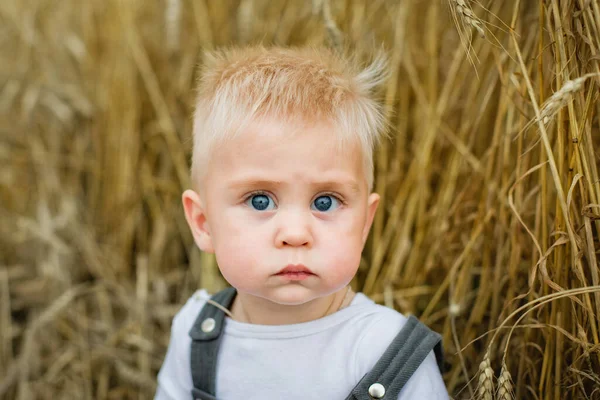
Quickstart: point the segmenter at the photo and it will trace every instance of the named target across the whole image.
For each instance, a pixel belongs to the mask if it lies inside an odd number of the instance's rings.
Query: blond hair
[[[363,155],[366,178],[370,191],[373,183],[373,148],[384,132],[385,122],[380,104],[374,98],[374,90],[385,78],[386,67],[385,58],[380,54],[368,67],[361,69],[356,59],[343,57],[326,48],[282,48],[248,47],[210,52],[205,54],[204,70],[199,83],[193,130],[194,140],[192,160],[192,180],[196,185],[202,178],[214,146],[234,137],[247,124],[262,117],[273,117],[283,121],[318,122],[326,121],[332,124],[340,144],[358,141]]]

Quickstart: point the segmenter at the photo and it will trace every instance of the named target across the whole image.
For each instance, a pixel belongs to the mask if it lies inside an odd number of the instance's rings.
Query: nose
[[[284,212],[280,211],[278,216],[279,218],[277,232],[275,237],[276,247],[284,247],[288,246],[295,247],[310,247],[312,244],[313,238],[310,226],[310,213],[305,213],[299,210],[288,210]]]

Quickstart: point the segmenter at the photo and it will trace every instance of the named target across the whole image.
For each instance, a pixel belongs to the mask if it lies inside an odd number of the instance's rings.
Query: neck
[[[231,308],[233,319],[242,322],[263,325],[282,325],[295,324],[315,320],[338,311],[343,305],[347,305],[349,301],[348,287],[345,287],[340,290],[330,295],[312,300],[306,303],[298,305],[284,305],[273,302],[263,298],[244,293],[238,292],[234,302]]]

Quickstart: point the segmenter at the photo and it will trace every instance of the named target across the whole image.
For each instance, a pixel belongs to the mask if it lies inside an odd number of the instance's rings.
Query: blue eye
[[[247,204],[256,210],[261,211],[266,211],[274,209],[275,204],[273,200],[269,196],[265,194],[255,194],[249,198],[246,202]]]
[[[315,199],[311,207],[312,209],[320,212],[324,212],[331,211],[339,207],[339,200],[333,196],[329,195],[322,195]]]

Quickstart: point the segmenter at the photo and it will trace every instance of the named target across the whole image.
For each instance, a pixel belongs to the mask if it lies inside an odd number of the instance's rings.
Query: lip
[[[299,281],[307,279],[312,276],[317,276],[310,269],[305,266],[301,264],[296,264],[292,265],[289,265],[284,268],[278,272],[275,276],[280,277],[288,281]]]

